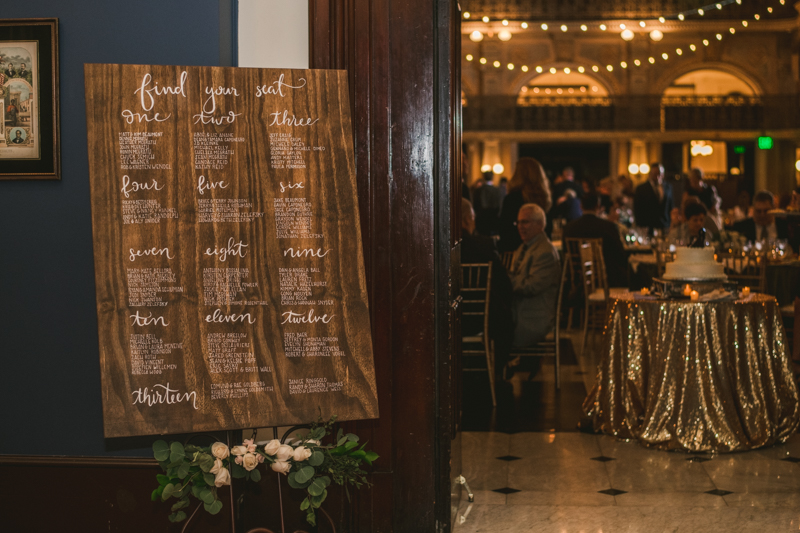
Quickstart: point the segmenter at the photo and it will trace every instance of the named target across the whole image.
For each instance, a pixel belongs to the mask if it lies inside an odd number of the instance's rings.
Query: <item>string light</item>
[[[626,29],[626,25],[623,23],[624,24],[620,24],[619,26],[621,30],[625,30]]]
[[[718,33],[717,35],[716,33],[716,36],[717,40],[721,41],[722,39],[722,35]]]
[[[682,21],[685,20],[685,17],[682,13],[678,15],[678,19]]]
[[[488,16],[484,16],[483,15],[482,20],[484,23],[488,23],[490,19],[489,18]]]
[[[639,25],[641,28],[645,28],[646,27],[646,23],[644,21],[640,21],[639,24]]]
[[[543,72],[543,68],[541,66],[537,66],[535,70],[536,70],[537,73],[541,73]]]
[[[509,41],[512,37],[512,35],[510,31],[503,29],[505,30],[501,30],[498,34],[498,38],[502,41],[505,42]]]
[[[611,65],[607,65],[606,67],[609,72],[612,72],[613,70],[613,66]]]
[[[641,65],[641,63],[639,59],[638,59],[634,60],[635,67],[636,65],[637,67]]]
[[[629,29],[624,29],[626,30],[622,31],[620,35],[622,39],[626,41],[630,41],[634,39],[634,32]]]
[[[716,6],[718,10],[721,10],[722,9],[722,5],[719,3],[717,3]]]
[[[773,8],[772,7],[768,7],[767,10],[770,14],[771,13],[773,12]]]
[[[502,20],[502,25],[504,26],[508,26],[509,22],[507,19],[503,19],[505,20]]]
[[[568,68],[564,68],[564,72],[565,74],[569,74],[571,73],[571,69],[567,67]]]
[[[508,70],[514,70],[515,66],[513,63],[509,63],[507,66]]]
[[[529,69],[527,65],[523,65],[522,64],[521,69],[523,72],[528,72]]]
[[[495,61],[494,60],[493,65],[495,68],[499,68],[501,64],[499,61]]]
[[[748,26],[748,22],[745,20],[743,20],[742,23],[743,26],[746,27]]]
[[[549,30],[548,29],[548,25],[546,23],[542,23],[544,24],[541,24],[541,29],[545,31]]]
[[[692,52],[696,51],[696,46],[694,44],[690,44],[690,48]]]
[[[607,30],[607,26],[605,24],[601,24],[599,27],[601,31],[605,31]]]
[[[709,46],[709,41],[706,39],[705,39],[702,41],[704,46]]]
[[[599,72],[599,67],[596,65],[595,64],[592,68],[593,71],[595,72]]]
[[[656,42],[661,41],[663,38],[663,32],[657,29],[654,30],[649,33],[651,40],[655,41]]]
[[[467,54],[466,59],[468,61],[472,61],[474,59],[472,55],[471,54]]]
[[[587,25],[584,24],[580,26],[580,29],[585,32],[585,31],[589,30],[588,29]]]
[[[560,29],[561,29],[562,32],[566,32],[568,31],[568,27],[565,25],[561,25]]]
[[[683,53],[682,49],[677,47],[676,52],[678,55],[682,55]]]
[[[666,53],[662,53],[662,57],[664,60],[668,60],[669,57],[667,53],[665,52]]]
[[[703,16],[705,13],[703,9],[701,8],[700,7],[697,11],[700,16]]]
[[[479,61],[482,64],[486,64],[487,62],[486,58],[485,57],[481,57]]]
[[[623,61],[620,64],[621,67],[623,68],[627,68],[627,62]]]
[[[755,20],[760,20],[760,16],[759,14],[755,14],[754,16]]]
[[[557,73],[557,69],[553,67],[551,67],[549,71],[551,74],[555,74]]]
[[[470,35],[470,40],[477,43],[482,41],[484,37],[483,33],[477,30],[474,30]]]
[[[522,22],[521,26],[523,29],[527,29],[528,27],[528,23],[526,22]]]
[[[662,22],[662,24],[666,22],[666,19],[663,17],[659,17],[659,19],[658,19],[661,24]]]
[[[655,58],[651,56],[651,57],[648,58],[648,60],[650,64],[654,64],[655,62]]]
[[[579,66],[578,68],[578,72],[580,73],[584,73],[585,72],[585,68],[583,66]]]
[[[730,31],[731,34],[735,34],[736,31],[732,26],[729,31]]]
[[[463,18],[468,19],[470,18],[470,13],[468,12],[464,12],[463,17]]]

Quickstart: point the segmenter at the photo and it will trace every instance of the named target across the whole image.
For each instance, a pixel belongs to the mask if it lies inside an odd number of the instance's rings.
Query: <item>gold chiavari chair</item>
[[[474,322],[481,321],[482,329],[479,333],[462,337],[462,355],[467,356],[483,355],[486,361],[486,370],[488,375],[493,406],[497,406],[495,387],[495,363],[494,344],[489,335],[490,299],[492,263],[468,263],[462,265],[462,285],[461,290],[462,300],[462,323],[468,321],[471,316]],[[483,368],[464,368],[465,371],[476,370],[483,371]]]
[[[766,291],[766,271],[767,261],[765,257],[752,254],[732,253],[724,252],[717,255],[717,260],[721,262],[725,268],[725,273],[730,281],[735,281],[739,287],[749,286],[752,291],[762,293]]]

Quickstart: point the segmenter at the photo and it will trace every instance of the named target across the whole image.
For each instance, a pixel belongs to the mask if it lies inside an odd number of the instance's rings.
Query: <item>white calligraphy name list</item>
[[[164,307],[168,303],[162,298],[161,293],[183,292],[184,288],[176,284],[176,276],[171,268],[127,268],[128,303],[128,307]]]
[[[203,170],[221,170],[229,163],[230,157],[236,153],[232,146],[235,143],[241,143],[245,142],[245,137],[235,137],[233,133],[203,132],[194,132],[193,137],[194,169]]]
[[[197,204],[198,222],[203,223],[234,222],[238,223],[243,222],[249,223],[258,218],[263,217],[264,212],[251,211],[253,203],[246,199],[229,199],[197,198]]]
[[[148,333],[131,333],[129,343],[132,375],[160,375],[165,371],[177,369],[177,364],[173,363],[165,363],[165,356],[170,356],[174,350],[183,350],[183,343],[166,343],[154,334]]]
[[[277,238],[321,238],[324,236],[320,233],[313,233],[312,223],[313,217],[313,212],[311,204],[305,197],[300,198],[275,198],[273,202],[274,215],[275,219]]]
[[[263,392],[273,392],[273,387],[266,385],[264,381],[253,381],[251,382],[217,383],[211,383],[211,400],[219,400],[243,398],[251,394],[255,394]]]
[[[207,306],[240,305],[268,305],[267,301],[247,300],[244,295],[245,290],[258,288],[259,282],[245,282],[250,276],[249,268],[203,268],[203,303]]]
[[[307,168],[306,153],[313,151],[324,151],[325,147],[307,147],[301,137],[295,137],[288,133],[269,133],[270,167],[273,169],[302,169]],[[281,192],[284,192],[284,185],[281,183]],[[298,188],[303,188],[301,183]]]
[[[319,337],[309,337],[307,332],[284,332],[284,349],[286,358],[299,357],[342,357],[346,354],[339,348],[338,337],[333,336]]]
[[[316,300],[311,298],[313,293],[313,288],[323,288],[327,287],[327,281],[323,280],[313,279],[311,275],[320,273],[320,269],[311,267],[293,267],[291,268],[279,268],[279,279],[282,305],[333,305],[333,300],[327,299],[322,299]]]
[[[154,152],[158,139],[163,136],[163,132],[120,132],[118,139],[120,162],[120,168],[123,170],[133,169],[134,170],[168,170],[172,168],[171,163],[156,161],[156,156]]]
[[[322,377],[320,378],[311,378],[289,379],[289,394],[298,394],[321,393],[341,391],[343,386],[343,381],[333,382],[329,382],[326,378]]]
[[[225,373],[256,372],[260,370],[256,365],[256,359],[246,333],[209,333],[206,337],[206,349],[209,373]],[[271,367],[264,367],[267,371],[271,371]]]

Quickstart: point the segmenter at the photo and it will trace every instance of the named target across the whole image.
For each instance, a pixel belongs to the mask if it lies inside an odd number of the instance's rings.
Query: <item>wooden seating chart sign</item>
[[[105,436],[109,437],[206,431],[306,423],[335,414],[342,420],[377,418],[377,396],[357,200],[347,82],[343,71],[86,64],[85,69],[86,98],[96,285]]]

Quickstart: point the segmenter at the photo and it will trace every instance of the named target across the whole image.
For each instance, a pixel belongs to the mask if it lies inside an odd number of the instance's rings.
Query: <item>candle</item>
[[[683,290],[683,295],[686,296],[690,296],[692,292],[692,290],[689,284],[686,284]]]
[[[750,288],[748,287],[744,287],[741,292],[742,292],[742,297],[745,298],[749,297],[750,293]]]
[[[642,288],[640,292],[641,292],[642,295],[649,295],[650,293],[649,289],[645,287],[646,288]]]
[[[698,292],[693,290],[690,294],[691,300],[692,301],[698,301],[699,299],[699,294]]]

